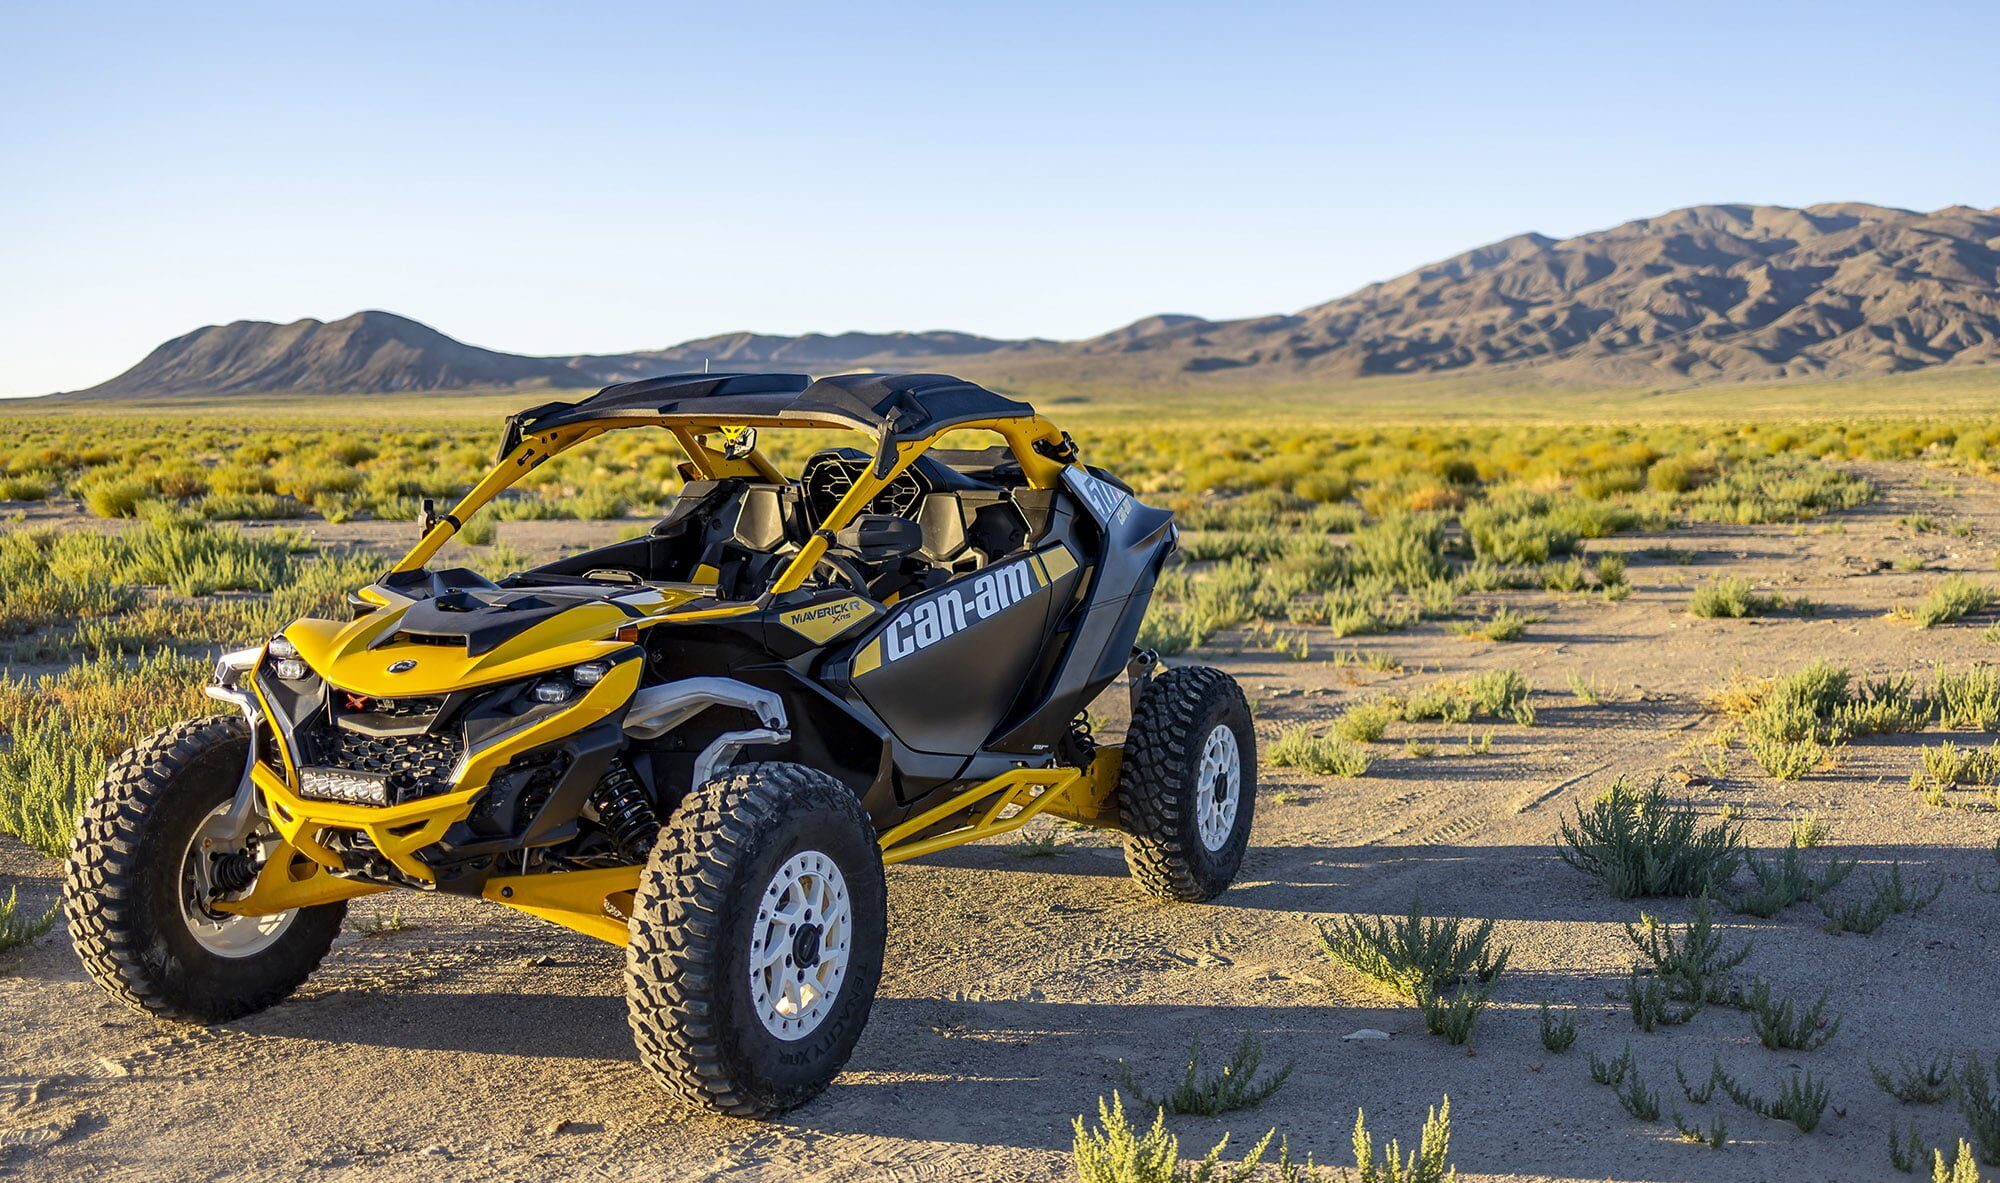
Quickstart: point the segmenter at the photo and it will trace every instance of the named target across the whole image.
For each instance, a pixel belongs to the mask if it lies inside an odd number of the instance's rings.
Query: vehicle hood
[[[305,618],[283,630],[306,664],[333,685],[372,696],[395,697],[437,694],[510,681],[616,654],[630,643],[616,640],[617,631],[683,602],[656,589],[616,590],[586,587],[455,590],[439,596],[394,602],[349,623]]]

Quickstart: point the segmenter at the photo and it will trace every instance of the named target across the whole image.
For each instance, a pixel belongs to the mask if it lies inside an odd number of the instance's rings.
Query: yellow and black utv
[[[1043,813],[1124,831],[1129,869],[1148,891],[1181,901],[1212,898],[1235,877],[1252,823],[1256,761],[1248,704],[1230,677],[1198,666],[1159,673],[1134,643],[1160,568],[1177,544],[1173,517],[1079,460],[1071,440],[1024,404],[947,375],[681,375],[617,385],[579,402],[541,405],[508,420],[497,466],[447,515],[426,511],[421,543],[378,582],[354,593],[350,621],[301,619],[260,647],[223,656],[208,693],[241,709],[168,727],[116,761],[84,813],[69,865],[65,907],[76,946],[94,978],[125,1002],[163,1018],[219,1022],[271,1005],[298,987],[328,951],[351,897],[400,888],[479,896],[626,947],[629,1022],[644,1064],[678,1098],[727,1113],[765,1115],[809,1100],[840,1071],[862,1031],[882,969],[886,919],[884,865],[1008,831]],[[469,516],[549,458],[612,430],[670,431],[687,455],[679,497],[649,533],[492,581],[470,570],[426,566]],[[790,479],[756,448],[758,430],[859,431],[873,447],[816,451]],[[1095,742],[1081,712],[1124,670],[1132,674],[1133,717],[1123,747]],[[977,451],[938,447],[969,432],[998,442]]]

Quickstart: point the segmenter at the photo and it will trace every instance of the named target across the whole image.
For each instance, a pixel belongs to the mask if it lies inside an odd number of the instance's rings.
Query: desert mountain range
[[[2000,211],[1952,207],[1928,213],[1849,203],[1792,208],[1748,205],[1701,205],[1562,240],[1531,233],[1496,242],[1295,313],[1226,321],[1160,314],[1083,341],[1007,340],[949,331],[776,335],[736,333],[626,354],[532,357],[469,346],[403,316],[370,310],[335,321],[241,322],[203,328],[164,343],[127,372],[80,395],[101,396],[290,392],[341,393],[592,386],[705,365],[732,370],[979,369],[1000,361],[1030,361],[1046,377],[1073,366],[1099,380],[1242,376],[1278,382],[1532,367],[1557,380],[1611,385],[1755,380],[1886,372],[2000,361]]]

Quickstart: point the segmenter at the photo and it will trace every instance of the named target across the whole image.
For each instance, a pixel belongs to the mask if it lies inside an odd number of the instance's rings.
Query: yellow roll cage
[[[779,483],[787,479],[755,447],[735,459],[708,445],[707,436],[737,432],[746,427],[846,429],[860,431],[882,446],[884,438],[837,417],[794,412],[779,416],[741,418],[725,422],[706,416],[615,415],[526,434],[392,569],[395,574],[421,569],[472,515],[551,458],[610,431],[657,426],[671,432],[695,470],[705,479],[740,477]],[[1066,463],[1041,450],[1060,451],[1065,445],[1064,433],[1037,414],[951,423],[929,434],[893,442],[893,456],[887,470],[872,462],[773,582],[768,594],[784,594],[801,586],[823,556],[833,535],[853,521],[891,482],[944,436],[960,431],[987,430],[1004,438],[1032,488],[1054,488]]]

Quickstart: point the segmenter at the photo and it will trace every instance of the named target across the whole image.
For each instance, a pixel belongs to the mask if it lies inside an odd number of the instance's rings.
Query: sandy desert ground
[[[1993,809],[1931,807],[1904,786],[1930,733],[1858,740],[1838,767],[1789,784],[1767,780],[1739,750],[1729,777],[1687,780],[1686,746],[1713,727],[1699,700],[1733,673],[1773,675],[1828,656],[1862,675],[1987,657],[1983,618],[1925,632],[1883,617],[1949,571],[1992,572],[2000,549],[2000,486],[1911,466],[1865,466],[1885,495],[1867,507],[1803,529],[1709,527],[1618,537],[1595,547],[1630,551],[1634,595],[1622,602],[1513,591],[1489,598],[1548,615],[1514,644],[1461,641],[1437,625],[1342,642],[1313,629],[1308,660],[1273,653],[1238,631],[1185,658],[1227,668],[1253,696],[1263,740],[1355,701],[1469,670],[1516,667],[1535,688],[1536,725],[1494,725],[1491,754],[1469,754],[1466,727],[1396,724],[1368,776],[1344,781],[1266,767],[1251,850],[1239,885],[1208,906],[1163,905],[1130,888],[1115,836],[1064,828],[1056,854],[1032,858],[1006,840],[891,868],[891,952],[875,1015],[846,1075],[821,1100],[767,1124],[682,1114],[663,1104],[628,1044],[617,950],[493,907],[403,894],[360,901],[322,973],[289,1003],[214,1030],[164,1026],[120,1008],[88,982],[60,930],[18,956],[0,979],[0,1176],[27,1179],[660,1180],[1049,1179],[1067,1176],[1072,1119],[1113,1089],[1122,1060],[1157,1089],[1177,1075],[1192,1033],[1217,1050],[1258,1032],[1270,1060],[1297,1064],[1288,1084],[1258,1109],[1172,1122],[1188,1152],[1228,1132],[1243,1146],[1274,1126],[1322,1162],[1343,1164],[1357,1105],[1379,1137],[1413,1140],[1427,1105],[1452,1097],[1455,1160],[1466,1180],[1878,1180],[1891,1178],[1886,1130],[1913,1117],[1930,1143],[1955,1142],[1963,1127],[1949,1105],[1901,1106],[1872,1085],[1866,1063],[1932,1051],[2000,1053],[2000,898]],[[1808,1002],[1824,986],[1843,1021],[1832,1043],[1811,1053],[1766,1051],[1739,1010],[1713,1006],[1686,1025],[1639,1034],[1621,998],[1633,951],[1621,927],[1645,909],[1679,922],[1692,912],[1683,901],[1621,902],[1556,856],[1557,821],[1622,775],[1640,784],[1664,774],[1677,797],[1739,812],[1753,847],[1783,846],[1793,815],[1812,809],[1833,831],[1813,856],[1863,859],[1847,891],[1893,860],[1919,885],[1945,880],[1938,901],[1867,936],[1829,934],[1810,903],[1766,921],[1723,912],[1730,939],[1755,942],[1745,970]],[[1315,947],[1316,919],[1404,910],[1417,895],[1429,913],[1493,919],[1514,957],[1468,1048],[1425,1034],[1417,1012],[1329,962]],[[1831,1108],[1811,1135],[1715,1100],[1679,1107],[1695,1122],[1722,1114],[1731,1140],[1719,1152],[1678,1141],[1669,1122],[1631,1119],[1586,1065],[1629,1044],[1651,1084],[1678,1102],[1674,1062],[1700,1077],[1713,1057],[1762,1092],[1799,1066],[1830,1081]],[[1699,621],[1684,611],[1692,585],[1727,571],[1820,605],[1817,616]],[[56,895],[60,866],[0,838],[0,878],[38,910]],[[1580,1039],[1566,1055],[1545,1051],[1536,1035],[1542,1000],[1578,1008]],[[1896,519],[1917,513],[1971,527],[1970,537],[1913,532]],[[1401,674],[1326,660],[1347,649],[1394,655]],[[1614,697],[1590,706],[1568,690],[1571,673],[1597,678]],[[1877,570],[1877,561],[1915,553],[1929,571]],[[1645,554],[1667,546],[1696,552],[1692,563]],[[1388,1041],[1344,1041],[1361,1027],[1390,1032]],[[1410,738],[1437,744],[1433,759],[1407,753]],[[1104,700],[1115,731],[1123,693]]]

